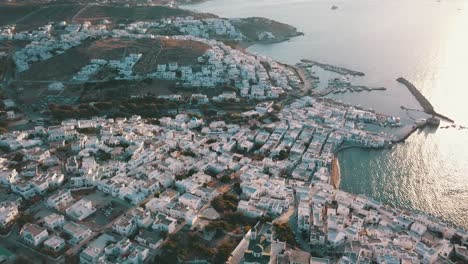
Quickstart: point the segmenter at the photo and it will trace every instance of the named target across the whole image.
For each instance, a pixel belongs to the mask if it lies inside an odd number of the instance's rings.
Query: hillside
[[[139,21],[158,20],[166,18],[181,16],[192,16],[196,18],[201,18],[216,17],[215,15],[200,13],[195,13],[191,11],[163,6],[134,6],[130,7],[120,6],[92,6],[87,8],[77,16],[76,21],[93,21],[106,19],[116,23],[126,23],[134,21]]]
[[[168,39],[121,39],[111,38],[95,41],[87,41],[77,47],[73,48],[62,54],[52,57],[51,59],[32,64],[29,70],[21,74],[21,80],[58,80],[65,81],[71,79],[73,75],[90,62],[91,59],[119,60],[128,55],[134,53],[141,53],[143,56],[134,67],[135,72],[141,74],[148,73],[156,70],[157,64],[163,64],[176,61],[181,65],[191,65],[197,63],[197,58],[205,53],[209,46],[198,42]]]
[[[234,19],[233,18],[232,22],[237,29],[241,32],[247,37],[249,41],[254,42],[258,42],[271,43],[284,41],[290,38],[304,34],[297,31],[297,29],[293,26],[276,21],[265,18],[257,17],[248,17],[250,18]],[[270,38],[266,37],[262,37],[261,34],[266,32],[271,33],[272,37]]]

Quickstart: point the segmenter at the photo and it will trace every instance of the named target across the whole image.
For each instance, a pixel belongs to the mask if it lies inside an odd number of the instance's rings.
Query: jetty
[[[315,93],[315,95],[320,96],[324,96],[328,95],[332,93],[336,94],[341,93],[352,92],[356,92],[369,91],[367,92],[374,91],[384,91],[387,89],[384,87],[375,87],[359,86],[355,86],[349,85],[351,86],[337,87],[329,87],[319,92]]]
[[[419,103],[423,109],[425,113],[445,120],[449,122],[454,123],[454,120],[451,119],[441,114],[437,113],[432,105],[422,93],[410,82],[404,78],[403,77],[399,77],[396,81],[406,86],[408,89],[413,95]]]
[[[301,62],[308,64],[311,66],[317,66],[326,70],[334,72],[345,75],[362,76],[366,75],[362,72],[351,70],[345,68],[339,67],[332,65],[327,64],[318,62],[316,61],[306,59],[302,59]]]

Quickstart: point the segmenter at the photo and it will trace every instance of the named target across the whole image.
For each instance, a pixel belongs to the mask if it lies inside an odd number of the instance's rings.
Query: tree
[[[166,239],[168,235],[168,232],[164,231],[162,231],[161,230],[160,235],[163,239]]]
[[[278,159],[280,160],[284,160],[284,159],[288,158],[289,155],[287,151],[283,150],[282,149],[279,153]]]
[[[233,188],[234,192],[238,194],[238,195],[242,194],[242,189],[239,182],[235,182],[237,183],[234,183]]]
[[[19,218],[17,219],[17,223],[19,227],[23,227],[26,223],[33,223],[35,220],[33,215],[29,214],[21,214]]]
[[[230,181],[231,180],[229,175],[226,174],[224,175],[220,178],[220,181],[223,183],[229,183]]]
[[[289,225],[286,223],[278,224],[276,223],[272,226],[274,227],[274,231],[278,240],[283,241],[290,245],[295,246],[296,244],[294,233]]]
[[[179,263],[179,261],[176,253],[174,252],[169,252],[165,251],[165,252],[158,256],[156,256],[153,263],[156,264],[175,263]]]
[[[216,197],[212,200],[211,204],[215,210],[219,212],[224,213],[227,211],[231,211],[233,212],[237,210],[237,205],[239,201],[237,197],[238,196],[236,196],[232,194],[226,193],[224,194]]]
[[[218,247],[216,255],[214,257],[213,262],[216,263],[225,263],[228,259],[231,253],[235,247],[234,244],[231,243],[227,241],[225,242],[224,242]]]
[[[462,237],[460,235],[456,234],[454,234],[452,238],[451,237],[450,241],[452,244],[456,244],[461,245],[462,241]]]

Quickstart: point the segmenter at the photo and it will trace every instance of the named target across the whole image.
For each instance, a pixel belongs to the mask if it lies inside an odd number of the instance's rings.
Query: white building
[[[72,222],[68,222],[63,226],[63,231],[71,237],[70,241],[72,244],[76,244],[80,242],[89,237],[92,233],[92,231],[88,228],[82,225]]]
[[[153,230],[157,230],[164,231],[168,233],[173,233],[175,230],[177,222],[177,220],[173,218],[167,216],[167,215],[159,213],[156,217],[156,219],[153,224],[152,227]]]
[[[189,193],[186,193],[179,197],[179,202],[195,210],[199,209],[202,205],[202,199],[199,197]]]
[[[12,221],[14,221],[19,214],[18,207],[16,203],[7,202],[0,207],[0,227],[3,228],[7,227]]]
[[[73,203],[74,200],[69,190],[60,190],[59,192],[55,194],[50,196],[47,200],[47,205],[50,207],[54,208],[59,211],[63,210],[72,203]]]
[[[134,219],[130,216],[129,215],[125,215],[121,217],[113,224],[112,229],[115,232],[119,234],[127,237],[131,235],[137,230],[137,226]]]
[[[47,229],[34,224],[26,223],[23,227],[20,232],[20,236],[23,240],[26,243],[36,247],[38,246],[48,238],[48,234]]]
[[[65,248],[65,240],[57,236],[52,236],[44,242],[44,247],[48,250],[52,251],[53,252],[58,252]]]
[[[83,198],[68,208],[65,211],[68,216],[76,220],[80,221],[86,218],[95,212],[96,212],[96,208],[94,207],[93,206],[92,202],[88,200]]]
[[[57,213],[53,213],[49,215],[44,217],[44,222],[46,226],[50,229],[54,230],[55,229],[61,229],[63,226],[65,222],[65,219],[63,215],[55,214]]]

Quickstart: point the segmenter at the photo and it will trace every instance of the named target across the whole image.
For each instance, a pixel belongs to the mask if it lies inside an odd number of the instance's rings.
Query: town
[[[87,5],[70,20],[50,22],[33,30],[19,30],[14,24],[0,27],[0,41],[22,44],[0,55],[11,60],[2,83],[2,118],[13,123],[23,118],[24,129],[3,132],[0,138],[0,262],[11,263],[311,263],[468,263],[468,231],[423,213],[390,207],[366,196],[348,193],[339,189],[340,173],[337,152],[343,147],[388,148],[400,142],[401,138],[377,128],[406,126],[398,118],[326,98],[326,94],[386,89],[352,85],[346,76],[361,73],[311,61],[292,66],[283,64],[265,56],[248,53],[237,45],[281,41],[298,34],[297,30],[259,18],[251,18],[260,24],[268,24],[270,28],[253,31],[245,30],[246,19],[227,19],[193,14],[117,23],[111,19],[90,20],[78,19],[89,9],[102,7],[98,5]],[[136,114],[124,116],[90,115],[85,117],[53,116],[52,110],[77,108],[94,107],[100,103],[95,97],[85,102],[85,86],[117,81],[133,82],[138,85],[130,98],[194,106],[195,110],[180,107],[151,117]],[[316,91],[320,80],[311,67],[317,65],[345,76],[326,81],[326,90]],[[160,85],[170,81],[166,92],[150,91],[156,96],[146,96],[139,90],[145,82]],[[88,51],[96,48],[95,55],[76,56],[77,65],[66,56],[81,48]],[[48,63],[61,63],[66,69],[47,70],[42,67]],[[217,110],[214,116],[203,115],[209,105]],[[286,33],[269,31],[273,26],[287,28]],[[237,106],[227,116],[222,107],[227,105]],[[170,52],[176,46],[185,52],[184,56]],[[47,102],[37,99],[47,93]],[[20,94],[31,96],[27,102]],[[132,44],[139,47],[129,52]],[[28,86],[35,88],[34,96]]]
[[[346,141],[376,147],[392,144],[393,136],[373,133],[359,129],[359,124],[377,119],[375,114],[305,96],[276,112],[278,121],[267,124],[235,125],[220,121],[208,123],[185,114],[160,119],[156,126],[138,117],[115,119],[95,118],[87,120],[68,120],[57,126],[4,134],[0,144],[7,153],[2,156],[2,228],[7,235],[3,240],[19,245],[17,250],[23,255],[37,256],[56,261],[78,256],[80,263],[114,262],[125,263],[144,263],[158,254],[173,233],[198,230],[200,237],[211,241],[219,229],[228,232],[225,225],[226,209],[222,199],[234,199],[231,210],[240,214],[245,223],[255,223],[237,232],[243,237],[224,260],[230,263],[266,263],[289,260],[298,263],[359,263],[363,262],[392,263],[450,263],[448,258],[454,254],[466,260],[466,249],[460,245],[467,242],[468,232],[454,228],[426,215],[389,208],[367,197],[352,195],[338,190],[333,186],[332,165],[335,149]],[[269,106],[260,105],[256,112],[261,115],[274,110]],[[292,225],[291,234],[281,229],[290,221]]]
[[[227,19],[207,19],[202,22],[191,17],[183,18],[178,17],[172,20],[166,19],[159,22],[134,22],[120,29],[109,29],[106,24],[96,24],[86,21],[81,24],[68,24],[64,21],[56,24],[48,24],[34,31],[16,31],[15,26],[7,26],[0,30],[0,39],[11,41],[31,41],[12,55],[17,78],[10,80],[25,85],[42,85],[46,87],[39,93],[48,96],[43,100],[32,100],[29,89],[23,89],[18,96],[24,103],[25,107],[44,112],[50,103],[67,104],[76,104],[78,96],[75,91],[67,97],[61,96],[81,85],[117,81],[130,81],[138,82],[150,80],[162,80],[170,83],[182,92],[203,89],[208,94],[217,87],[230,86],[235,88],[239,96],[248,100],[262,100],[278,98],[294,88],[298,88],[301,82],[300,78],[293,68],[274,61],[268,57],[249,54],[233,48],[217,40],[198,37],[208,35],[199,33],[196,29],[207,28],[217,36],[225,34],[227,39],[235,41],[245,38]],[[105,59],[97,56],[84,62],[78,71],[71,68],[69,77],[54,75],[45,80],[44,75],[50,75],[50,71],[43,72],[48,66],[38,66],[41,62],[46,63],[54,58],[66,59],[67,53],[91,41],[100,45],[123,45],[122,39],[129,39],[151,45],[161,45],[159,53],[155,55],[152,50],[141,53],[130,53],[119,59]],[[167,59],[165,63],[157,63],[167,45],[186,45],[192,59],[184,61]],[[175,26],[183,35],[164,36],[151,34],[153,28],[164,28],[168,25]],[[8,120],[16,120],[21,114],[14,111],[16,105],[5,98],[5,108],[9,111]],[[219,102],[239,99],[231,92],[227,91],[213,99]],[[173,93],[163,94],[158,97],[174,101]],[[203,94],[194,99],[202,104],[207,95]],[[201,50],[197,53],[191,50],[196,45]],[[32,70],[40,79],[28,75]],[[134,91],[134,96],[140,96],[140,91]],[[72,67],[68,64],[63,67]]]

